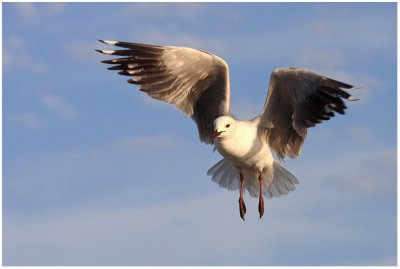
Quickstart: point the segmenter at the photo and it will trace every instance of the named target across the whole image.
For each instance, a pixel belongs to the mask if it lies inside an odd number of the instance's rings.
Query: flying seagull
[[[105,40],[99,40],[100,42],[122,48],[114,50],[95,50],[103,54],[121,56],[118,58],[106,60],[101,62],[112,65],[108,70],[119,70],[118,74],[129,76],[129,83],[139,85],[139,89],[153,98],[172,104],[194,120],[197,125],[200,140],[207,144],[212,144],[224,158],[208,170],[207,174],[220,186],[229,190],[239,190],[239,216],[244,220],[246,212],[244,194],[245,188],[250,195],[259,199],[258,208],[260,219],[264,213],[264,195],[268,198],[278,197],[294,190],[298,179],[274,159],[273,153],[280,159],[287,157],[294,158],[299,156],[308,128],[334,117],[335,113],[344,114],[346,107],[342,99],[357,100],[343,89],[352,89],[351,85],[325,77],[309,70],[289,67],[275,69],[271,74],[267,97],[261,114],[250,120],[239,120],[230,113],[230,86],[228,65],[224,60],[208,52],[185,47],[163,46]]]

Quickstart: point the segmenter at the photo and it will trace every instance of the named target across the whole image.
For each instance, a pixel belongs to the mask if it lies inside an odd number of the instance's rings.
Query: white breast
[[[215,145],[220,154],[232,162],[235,166],[239,167],[256,169],[260,171],[267,167],[272,166],[273,162],[273,158],[269,146],[258,137],[257,132],[257,122],[251,121],[237,121],[237,128],[234,136],[230,138],[216,139],[215,141]]]

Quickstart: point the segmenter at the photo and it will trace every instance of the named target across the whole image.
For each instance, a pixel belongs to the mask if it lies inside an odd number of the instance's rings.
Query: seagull
[[[128,83],[139,85],[139,89],[151,97],[174,105],[185,114],[193,119],[197,125],[200,141],[212,145],[224,158],[208,170],[207,174],[221,187],[231,190],[239,190],[239,216],[245,221],[246,207],[243,196],[246,189],[251,197],[258,197],[258,210],[260,219],[264,214],[264,198],[280,197],[295,189],[295,184],[299,183],[297,178],[274,159],[296,158],[300,154],[308,129],[339,114],[345,114],[346,105],[343,100],[358,100],[344,90],[355,88],[353,86],[318,74],[310,70],[290,67],[278,68],[271,73],[267,97],[261,113],[250,120],[239,120],[230,111],[230,85],[228,65],[223,59],[209,52],[186,47],[164,46],[105,40],[98,40],[103,43],[121,48],[113,50],[95,50],[101,53],[120,57],[101,61],[110,65],[109,70],[119,70],[118,74],[129,76]]]

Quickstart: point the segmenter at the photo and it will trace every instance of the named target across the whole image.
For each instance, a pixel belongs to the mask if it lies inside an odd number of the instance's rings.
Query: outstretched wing
[[[264,106],[259,125],[259,130],[265,135],[270,146],[277,154],[281,158],[288,156],[293,158],[299,155],[307,133],[307,128],[315,126],[317,124],[334,117],[335,113],[344,114],[346,107],[342,99],[355,100],[350,94],[342,89],[352,89],[353,86],[320,75],[308,70],[293,68],[280,68],[273,71],[271,75],[267,99]]]
[[[130,76],[129,83],[140,85],[139,89],[153,98],[173,104],[196,122],[198,128],[200,140],[206,143],[212,143],[213,122],[215,118],[229,113],[229,99],[230,95],[228,66],[224,60],[210,53],[189,48],[168,46],[159,46],[115,41],[99,40],[106,44],[126,48],[121,50],[96,50],[104,54],[121,56],[120,58],[101,61],[104,63],[114,65],[109,70],[119,70],[118,74]]]

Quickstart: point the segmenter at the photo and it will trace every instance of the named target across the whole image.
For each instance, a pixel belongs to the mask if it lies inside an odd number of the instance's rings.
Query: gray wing
[[[342,89],[352,89],[353,86],[320,75],[308,70],[293,68],[280,68],[273,71],[271,75],[267,99],[264,106],[259,125],[259,131],[266,136],[270,146],[277,154],[281,158],[288,156],[293,158],[299,155],[307,133],[307,128],[315,126],[317,124],[334,117],[335,113],[344,114],[346,107],[342,99],[355,100],[350,94]]]
[[[106,44],[126,48],[121,50],[95,50],[104,54],[121,56],[120,58],[101,61],[104,63],[114,65],[109,70],[119,70],[118,74],[130,76],[129,83],[140,85],[139,89],[153,98],[173,104],[196,122],[198,128],[200,140],[206,143],[212,143],[213,121],[219,116],[228,114],[230,93],[229,84],[229,73],[227,63],[220,58],[210,53],[189,48],[168,46],[160,46],[114,41],[99,40]]]

